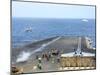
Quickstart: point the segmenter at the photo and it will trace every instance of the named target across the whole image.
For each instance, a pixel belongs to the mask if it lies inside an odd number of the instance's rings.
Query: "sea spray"
[[[61,38],[59,37],[49,42],[42,45],[40,46],[42,47],[40,47],[35,50],[31,52],[27,52],[23,51],[18,57],[16,61],[17,62],[22,62],[27,61],[30,56],[35,53],[41,51],[47,46],[52,43],[58,40],[59,39]]]
[[[30,52],[27,52],[23,51],[19,56],[17,60],[15,61],[17,62],[21,62],[25,61],[29,58],[30,54]]]

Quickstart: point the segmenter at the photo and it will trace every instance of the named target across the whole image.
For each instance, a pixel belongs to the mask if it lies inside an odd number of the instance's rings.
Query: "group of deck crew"
[[[61,51],[54,49],[50,50],[52,51],[42,53],[42,56],[36,55],[36,60],[38,60],[38,64],[37,65],[38,69],[40,69],[41,71],[42,67],[42,61],[44,60],[48,61],[47,62],[51,60],[51,61],[53,64],[55,60],[55,56],[58,64],[60,61],[60,56],[59,58],[60,52]]]

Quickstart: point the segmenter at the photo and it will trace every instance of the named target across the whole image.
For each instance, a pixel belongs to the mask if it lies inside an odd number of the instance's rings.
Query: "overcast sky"
[[[40,3],[25,2],[12,2],[12,17],[24,17],[39,18],[85,18],[89,19],[87,18],[92,19],[96,18],[95,17],[95,7],[93,6],[86,6],[72,5],[68,5],[54,4]]]

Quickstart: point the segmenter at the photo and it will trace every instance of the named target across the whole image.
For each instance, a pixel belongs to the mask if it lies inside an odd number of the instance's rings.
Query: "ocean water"
[[[19,47],[30,43],[33,42],[47,38],[55,36],[87,36],[91,38],[93,42],[93,46],[95,47],[96,43],[95,45],[95,19],[88,19],[88,21],[82,21],[82,19],[56,19],[40,18],[12,18],[12,47]],[[31,31],[27,31],[28,28],[31,28]]]

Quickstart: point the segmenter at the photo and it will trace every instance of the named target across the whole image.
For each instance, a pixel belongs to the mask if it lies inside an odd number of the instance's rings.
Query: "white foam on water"
[[[16,61],[17,62],[22,62],[27,61],[30,56],[35,53],[41,51],[47,46],[52,43],[58,40],[59,39],[61,38],[59,37],[47,43],[43,44],[43,45],[32,52],[27,52],[23,51],[18,57]]]

